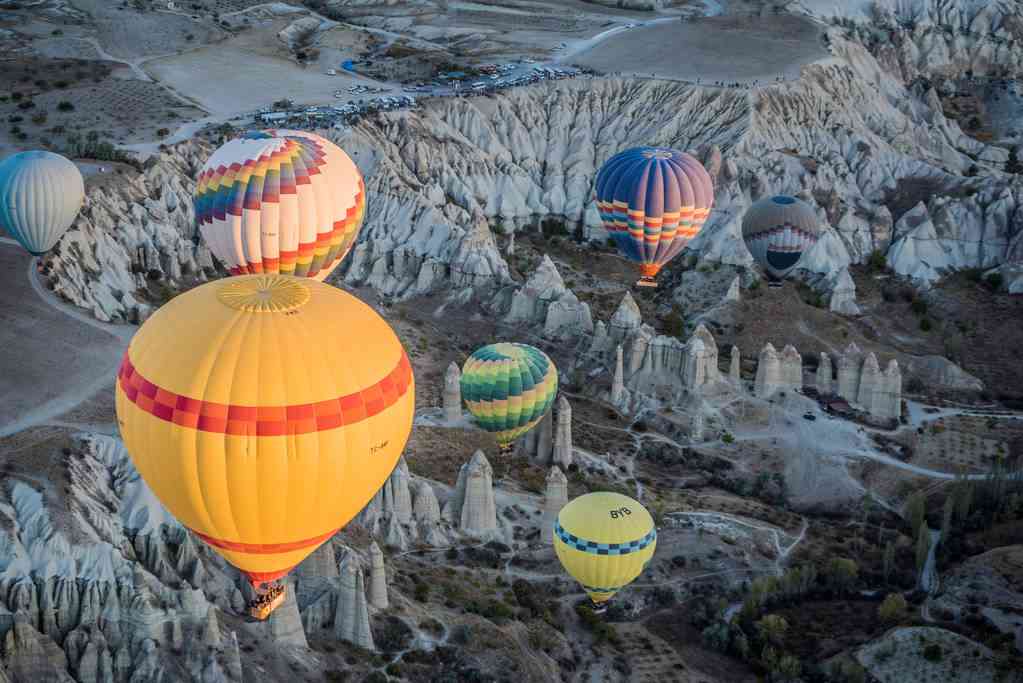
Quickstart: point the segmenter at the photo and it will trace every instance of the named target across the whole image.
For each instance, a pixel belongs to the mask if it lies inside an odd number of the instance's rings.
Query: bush
[[[882,271],[886,269],[887,265],[885,254],[880,250],[873,250],[868,259],[868,266],[875,271]]]
[[[31,120],[34,124],[39,125],[45,124],[47,117],[46,112],[39,112],[32,116]]]
[[[58,111],[65,112],[73,111],[75,109],[74,104],[69,101],[64,100],[59,102],[57,106]]]
[[[922,318],[920,321],[920,329],[925,332],[932,330],[932,325],[931,321],[927,318]]]
[[[994,291],[998,291],[1002,286],[1004,281],[1003,274],[996,272],[988,275],[985,279],[987,286]]]
[[[22,93],[16,91],[11,93],[11,99],[16,102],[21,100],[23,96]]]
[[[52,36],[59,36],[63,35],[63,31],[60,29],[54,29],[51,33]]]
[[[22,116],[18,115],[10,115],[7,119],[9,123],[19,123],[23,121],[24,119]]]
[[[912,301],[911,306],[911,310],[915,313],[919,315],[925,314],[927,311],[927,304],[924,300],[917,298]]]
[[[924,659],[934,662],[941,661],[942,657],[942,650],[940,645],[932,643],[925,646],[923,652]]]
[[[907,608],[907,604],[905,598],[899,593],[892,593],[887,596],[879,607],[878,612],[879,618],[886,622],[891,622],[898,621],[904,615]]]
[[[607,641],[613,644],[617,644],[619,640],[618,634],[613,627],[602,619],[599,615],[595,614],[590,606],[584,603],[578,603],[575,607],[576,613],[584,627],[593,633],[598,642]]]
[[[166,137],[170,132],[168,128],[161,128],[156,131],[156,135],[161,138]]]
[[[19,109],[26,110],[35,107],[34,101],[29,100],[23,100],[17,105]]]
[[[970,268],[963,271],[966,278],[970,281],[976,283],[980,283],[982,279],[982,269],[978,268]]]
[[[429,599],[430,588],[428,584],[420,582],[421,583],[416,583],[414,590],[414,596],[417,601],[421,602],[425,602]]]

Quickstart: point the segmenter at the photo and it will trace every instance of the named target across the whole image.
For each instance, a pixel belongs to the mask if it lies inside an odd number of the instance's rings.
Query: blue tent
[[[354,65],[352,60],[346,60],[342,62],[341,67],[342,69],[350,71],[354,71]]]

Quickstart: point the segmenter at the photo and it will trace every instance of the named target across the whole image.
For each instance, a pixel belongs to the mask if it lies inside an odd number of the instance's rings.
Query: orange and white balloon
[[[211,156],[200,173],[194,197],[196,219],[206,244],[232,275],[275,272],[324,280],[352,248],[364,219],[366,198],[362,176],[352,160],[343,150],[322,137],[304,131],[268,130],[249,132],[222,145]]]

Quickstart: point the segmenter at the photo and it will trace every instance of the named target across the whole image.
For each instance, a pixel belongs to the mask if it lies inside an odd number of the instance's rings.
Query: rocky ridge
[[[1003,173],[1005,150],[977,142],[944,116],[936,94],[909,85],[860,42],[829,32],[832,57],[806,67],[801,80],[746,92],[669,82],[602,79],[561,82],[514,90],[488,99],[486,112],[475,100],[437,99],[419,110],[382,114],[334,137],[352,156],[366,177],[369,202],[362,238],[343,268],[346,283],[371,286],[387,296],[408,297],[450,288],[461,293],[511,285],[511,276],[487,223],[515,231],[550,215],[582,225],[586,238],[604,239],[590,193],[598,165],[618,150],[640,143],[694,149],[714,173],[716,208],[691,250],[703,258],[747,267],[752,261],[738,234],[744,209],[765,193],[786,192],[809,198],[828,227],[804,264],[807,272],[827,275],[833,289],[849,290],[840,273],[846,265],[865,261],[874,250],[886,254],[894,270],[925,285],[954,268],[991,267],[1023,258],[1019,211],[1023,180]],[[47,265],[55,291],[104,319],[131,319],[146,315],[137,292],[151,269],[172,289],[212,267],[204,246],[192,247],[191,179],[210,149],[199,143],[182,143],[161,154],[141,176],[116,190],[92,190],[82,216]],[[552,336],[569,321],[583,329],[587,326],[583,309],[567,291],[543,311]],[[512,292],[503,315],[540,315],[514,306]],[[853,311],[847,292],[834,308]]]

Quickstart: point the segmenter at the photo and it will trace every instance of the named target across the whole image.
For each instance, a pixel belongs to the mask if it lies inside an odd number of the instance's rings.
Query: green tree
[[[1018,174],[1023,174],[1023,164],[1020,163],[1019,156],[1019,147],[1011,147],[1009,150],[1009,155],[1006,163],[1005,170],[1007,173]]]
[[[764,667],[770,671],[775,671],[778,661],[778,655],[774,648],[766,644],[761,653],[761,661]]]
[[[786,681],[795,681],[800,677],[801,671],[801,663],[797,658],[791,655],[785,655],[779,661],[775,670],[781,680]]]
[[[957,520],[960,525],[964,524],[971,514],[972,510],[974,491],[974,484],[966,480],[964,475],[960,473],[960,480],[957,486],[957,507],[956,514]]]
[[[907,608],[907,602],[901,593],[892,593],[885,598],[878,610],[878,615],[881,620],[887,623],[896,622],[904,615]]]
[[[754,624],[762,640],[770,644],[779,646],[783,643],[785,635],[788,629],[788,623],[782,616],[770,614],[764,617]]]
[[[925,522],[917,531],[916,560],[917,571],[922,572],[926,563],[930,548],[930,537]]]
[[[924,522],[926,515],[926,503],[924,494],[918,490],[910,496],[907,503],[907,518],[914,534],[919,530]]]
[[[947,543],[952,531],[952,522],[956,504],[955,495],[948,495],[944,502],[940,542],[943,544]]]
[[[749,659],[750,649],[749,640],[741,628],[737,628],[735,631],[732,642],[733,649],[738,656],[744,660]]]
[[[889,541],[885,547],[883,557],[883,574],[884,582],[888,584],[895,566],[896,549],[894,541]]]

